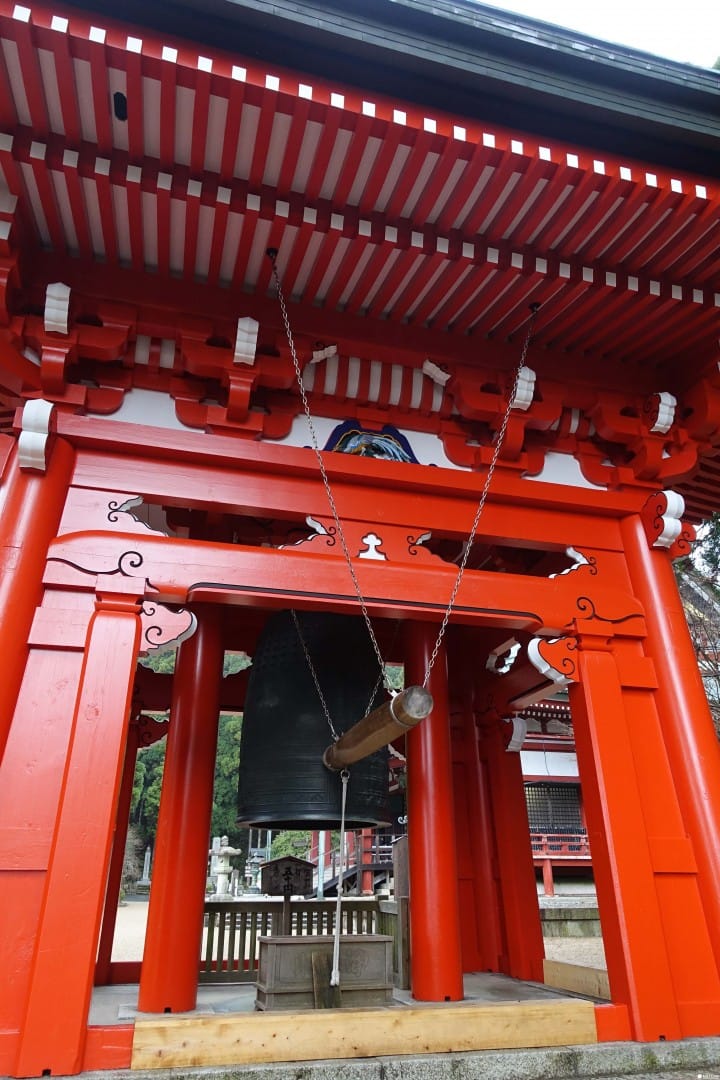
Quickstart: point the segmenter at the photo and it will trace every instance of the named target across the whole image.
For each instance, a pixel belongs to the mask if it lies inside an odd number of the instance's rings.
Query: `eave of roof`
[[[306,313],[322,311],[323,325],[337,338],[410,340],[429,355],[475,358],[481,349],[503,367],[525,324],[530,301],[543,305],[535,341],[559,374],[636,393],[682,392],[717,358],[719,184],[691,175],[687,166],[658,169],[640,157],[641,140],[627,156],[604,154],[561,138],[525,136],[526,127],[477,120],[478,106],[466,112],[417,107],[407,100],[424,79],[404,80],[403,94],[358,92],[344,76],[307,78],[308,64],[333,52],[325,47],[290,66],[253,55],[248,34],[225,37],[219,50],[198,40],[183,45],[174,20],[154,34],[139,13],[135,23],[78,14],[41,3],[32,8],[0,2],[0,89],[0,183],[8,188],[5,241],[22,252],[34,286],[108,270],[154,275],[156,283],[179,278],[188,286],[254,296],[259,309],[267,298],[271,275],[265,247],[278,247],[286,289]],[[720,463],[707,460],[693,484],[693,514],[700,516],[716,508]],[[126,100],[127,118],[112,115],[115,94]],[[266,51],[277,24],[266,16]],[[398,8],[387,0],[368,0],[368,7]]]
[[[720,74],[587,37],[574,32],[464,0],[365,0],[360,14],[355,0],[309,0],[300,4],[284,0],[169,0],[152,4],[126,0],[123,18],[225,48],[236,47],[247,55],[412,100],[457,113],[587,145],[710,176],[720,176]],[[118,6],[109,0],[91,0],[80,8],[116,16]]]

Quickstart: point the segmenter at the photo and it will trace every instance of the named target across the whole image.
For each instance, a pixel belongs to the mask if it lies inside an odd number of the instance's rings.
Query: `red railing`
[[[555,895],[554,887],[553,866],[582,866],[591,862],[591,854],[587,833],[530,832],[533,861],[542,868],[544,891],[547,896]]]
[[[553,860],[559,860],[577,859],[588,860],[591,856],[587,833],[577,833],[531,832],[531,843],[534,859],[541,859],[549,858]]]

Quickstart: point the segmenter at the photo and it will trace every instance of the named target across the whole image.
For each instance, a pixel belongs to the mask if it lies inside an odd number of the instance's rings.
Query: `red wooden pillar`
[[[645,791],[630,730],[634,724],[641,724],[647,735],[652,733],[642,707],[637,715],[628,716],[615,659],[606,641],[583,638],[577,655],[581,686],[571,684],[570,693],[576,747],[584,795],[612,1000],[628,1007],[633,1039],[680,1038],[682,1033],[666,946],[662,915],[653,879],[655,858],[662,857],[659,844],[652,851],[644,811]],[[670,852],[678,846],[671,837],[673,826],[672,818],[667,825]]]
[[[644,605],[648,633],[646,650],[654,660],[658,685],[656,699],[661,715],[661,727],[675,783],[676,793],[687,831],[691,839],[697,864],[703,905],[710,932],[716,963],[720,967],[720,747],[716,736],[668,551],[651,547],[640,516],[630,516],[624,520],[622,530],[628,567],[634,592]]]
[[[555,894],[552,861],[549,857],[543,860],[542,867],[543,887],[545,896],[553,897]]]
[[[362,865],[361,880],[361,889],[362,895],[374,895],[374,890],[373,872],[371,867],[373,859],[373,830],[369,828],[361,829],[361,861]]]
[[[129,820],[138,745],[136,724],[130,724],[125,752],[122,778],[118,803],[117,820],[112,849],[98,950],[95,974],[95,985],[107,985],[110,980],[110,967],[122,878],[122,873],[129,826]]]
[[[195,634],[181,645],[176,666],[160,806],[139,997],[139,1010],[147,1012],[181,1012],[195,1009],[203,919],[219,712],[220,684],[224,654],[219,613],[210,608],[198,612],[198,625]]]
[[[452,783],[446,650],[441,646],[427,686],[434,699],[433,712],[407,737],[411,968],[412,994],[418,1001],[450,1001],[463,999],[463,986]],[[425,672],[437,635],[437,626],[410,622],[405,632],[405,675],[407,685],[423,683]]]
[[[0,656],[2,660],[2,677],[0,681],[0,759],[4,750],[28,653],[27,640],[34,614],[41,597],[41,585],[49,543],[56,537],[74,465],[74,452],[70,444],[57,440],[49,453],[46,472],[20,470],[17,447],[12,452],[3,475],[2,486],[2,512],[0,516],[0,610],[3,616],[0,622]]]
[[[78,1073],[82,1065],[95,961],[120,785],[140,627],[136,581],[127,580],[127,595],[121,595],[123,580],[98,579],[102,587],[90,625],[74,716],[31,968],[31,978],[14,1076]]]
[[[484,761],[489,781],[491,810],[494,829],[506,955],[503,970],[514,977],[527,980],[543,981],[544,948],[520,756],[519,752],[507,752],[502,725],[496,720],[488,720],[481,729],[480,754]]]
[[[477,649],[473,650],[470,640],[464,634],[455,636],[448,646],[450,684],[454,695],[452,721],[453,778],[459,881],[459,893],[464,971],[499,971],[502,948],[498,889],[494,873],[495,851],[486,771],[479,755],[477,726],[474,712],[477,659]]]

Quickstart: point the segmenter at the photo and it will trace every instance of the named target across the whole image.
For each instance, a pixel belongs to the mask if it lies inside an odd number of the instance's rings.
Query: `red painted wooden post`
[[[12,453],[3,476],[2,487],[3,500],[0,521],[0,653],[2,659],[2,677],[0,681],[0,759],[5,746],[28,654],[27,639],[36,607],[41,597],[41,585],[48,545],[56,536],[67,494],[75,457],[73,449],[64,440],[56,440],[49,453],[46,473],[22,471],[19,466],[17,449]]]
[[[516,978],[542,981],[544,950],[522,772],[519,752],[507,752],[500,721],[488,720],[481,729],[480,750],[487,772],[497,858],[498,879],[506,955],[503,970]]]
[[[183,1012],[195,1008],[206,883],[214,772],[218,728],[220,683],[224,656],[220,619],[216,609],[199,609],[197,632],[180,647],[173,684],[173,693],[158,824],[138,1008],[146,1012]]]
[[[676,792],[687,831],[691,838],[697,862],[703,904],[716,961],[720,970],[720,788],[720,745],[714,730],[695,654],[668,552],[650,546],[641,518],[634,514],[624,520],[623,533],[628,568],[635,593],[644,605],[648,632],[647,651],[654,661],[658,684],[656,698],[661,714],[661,729],[670,759]]]
[[[15,1075],[70,1074],[78,1071],[82,1064],[94,969],[120,785],[140,627],[136,581],[126,581],[129,592],[121,594],[123,580],[99,579],[99,596],[89,630],[54,835],[45,882],[43,905],[33,954],[31,980]]]
[[[494,870],[496,859],[486,771],[479,755],[477,728],[474,709],[474,686],[477,674],[477,651],[471,647],[467,638],[459,640],[457,634],[448,645],[448,663],[451,688],[458,701],[453,707],[452,746],[453,754],[453,785],[455,805],[460,910],[464,971],[499,971],[502,948],[498,888]]]
[[[374,889],[373,872],[371,868],[373,857],[373,830],[369,828],[361,830],[361,860],[362,864],[361,881],[361,887],[362,895],[373,895]]]
[[[137,724],[130,724],[124,758],[123,772],[118,803],[117,820],[113,842],[95,972],[95,985],[105,985],[109,983],[112,951],[122,879],[122,875],[129,825],[129,819],[137,754]]]
[[[645,720],[643,714],[628,716],[614,657],[604,642],[582,639],[577,661],[581,683],[569,686],[574,732],[584,796],[612,999],[615,1003],[628,1005],[635,1039],[681,1038],[682,1032],[667,950],[662,917],[653,879],[653,860],[643,813],[643,790],[636,771],[636,752],[630,726]]]
[[[16,708],[14,721],[0,769],[0,924],[13,930],[0,935],[0,1028],[12,1043],[11,1051],[0,1037],[0,1075],[12,1074],[32,976],[31,965],[44,897],[45,876],[49,863],[83,661],[83,650],[36,647],[31,648]],[[54,694],[48,696],[46,686],[54,687]]]
[[[551,897],[555,895],[553,870],[551,858],[547,858],[542,860],[542,871],[544,895]]]
[[[413,997],[425,1001],[454,1001],[463,999],[462,965],[452,784],[446,649],[441,648],[427,685],[435,703],[432,712],[407,738],[408,780],[408,829],[410,897],[411,977]],[[437,634],[437,626],[413,622],[405,630],[405,670],[407,683],[421,685]]]

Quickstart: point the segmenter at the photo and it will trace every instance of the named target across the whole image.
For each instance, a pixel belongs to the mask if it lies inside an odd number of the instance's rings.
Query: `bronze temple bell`
[[[238,824],[277,829],[337,829],[340,824],[342,787],[339,773],[323,764],[323,755],[333,739],[303,647],[304,640],[334,726],[340,736],[365,716],[376,688],[375,705],[387,698],[378,682],[379,666],[362,617],[326,613],[298,612],[302,641],[289,610],[270,615],[258,641],[248,683],[241,739],[238,802]],[[388,785],[388,750],[384,747],[350,766],[345,822],[347,830],[388,824],[391,820]]]

